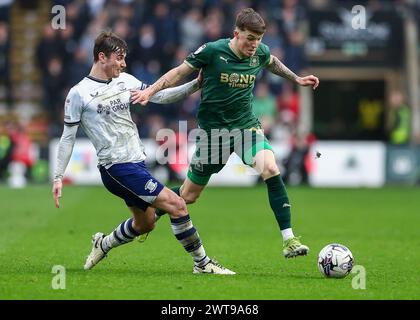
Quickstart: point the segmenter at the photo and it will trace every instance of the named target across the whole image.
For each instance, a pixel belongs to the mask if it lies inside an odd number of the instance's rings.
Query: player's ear
[[[235,28],[233,32],[233,34],[234,38],[238,38],[239,36],[239,32],[238,28]]]
[[[98,61],[101,61],[99,62],[104,63],[106,60],[106,56],[104,52],[99,52],[98,55]]]

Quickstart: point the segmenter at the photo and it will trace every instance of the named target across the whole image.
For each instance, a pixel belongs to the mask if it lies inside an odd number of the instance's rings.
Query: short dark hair
[[[235,26],[241,30],[244,31],[245,29],[249,29],[248,30],[256,33],[261,34],[265,33],[266,29],[266,26],[264,21],[260,15],[255,11],[251,8],[243,8],[238,14],[236,18]]]
[[[127,44],[124,40],[114,33],[110,31],[103,31],[96,37],[93,52],[94,58],[94,62],[97,62],[99,59],[99,53],[103,51],[107,58],[113,52],[118,52],[127,53],[128,49]]]

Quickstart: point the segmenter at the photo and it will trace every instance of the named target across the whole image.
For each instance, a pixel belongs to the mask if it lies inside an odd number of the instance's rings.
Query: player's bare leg
[[[199,197],[206,186],[207,185],[199,185],[192,182],[187,176],[182,186],[178,186],[170,189],[173,191],[179,196],[181,196],[185,201],[187,205],[190,204],[194,203]],[[160,209],[156,209],[156,221],[162,216],[167,213],[167,212],[159,208]],[[147,209],[150,210],[154,210],[151,208]]]
[[[140,243],[144,242],[147,238],[150,232],[154,229],[156,220],[155,217],[155,208],[151,207],[148,207],[145,212],[144,212],[134,207],[134,208],[131,209],[136,209],[142,212],[138,213],[132,210],[134,219],[133,224],[133,228],[140,234],[137,238]]]
[[[195,202],[199,197],[206,186],[207,185],[199,185],[193,182],[192,182],[187,176],[183,184],[180,189],[181,194],[180,194],[187,204],[191,204]]]

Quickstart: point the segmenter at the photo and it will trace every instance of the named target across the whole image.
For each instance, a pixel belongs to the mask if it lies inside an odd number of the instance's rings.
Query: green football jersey
[[[201,129],[208,130],[215,128],[240,129],[245,129],[259,126],[260,124],[252,109],[253,96],[252,92],[257,75],[262,68],[266,67],[270,60],[270,51],[267,45],[260,43],[254,56],[240,59],[232,50],[229,46],[230,39],[226,38],[204,44],[193,53],[186,58],[185,62],[195,69],[203,69],[204,80],[202,88],[201,99],[198,114],[198,122]]]

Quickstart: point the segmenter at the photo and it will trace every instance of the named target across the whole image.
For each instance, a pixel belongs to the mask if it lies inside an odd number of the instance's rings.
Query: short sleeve
[[[189,54],[188,57],[184,61],[195,69],[199,69],[205,66],[209,63],[211,56],[212,51],[210,43],[206,43],[201,46],[195,51],[194,52]]]
[[[83,104],[82,99],[78,91],[73,87],[69,92],[67,96],[65,101],[64,120],[64,124],[68,126],[77,125],[80,123],[81,116]]]
[[[143,90],[150,86],[149,85],[145,83],[144,83],[132,75],[130,74],[126,74],[127,78],[126,77],[127,84],[130,89],[136,89]]]

